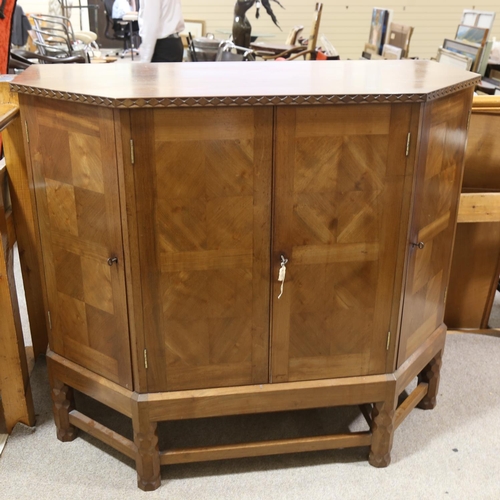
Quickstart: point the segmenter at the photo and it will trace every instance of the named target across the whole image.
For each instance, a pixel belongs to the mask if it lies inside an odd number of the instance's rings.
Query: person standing
[[[141,0],[138,19],[139,23],[139,33],[142,40],[140,48],[140,58],[141,62],[181,62],[183,58],[183,53],[184,49],[179,33],[184,30],[184,21],[181,6],[181,0]]]

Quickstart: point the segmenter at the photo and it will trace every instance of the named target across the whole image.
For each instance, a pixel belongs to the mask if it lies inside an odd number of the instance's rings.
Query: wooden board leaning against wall
[[[500,146],[497,135],[500,123],[500,98],[496,96],[475,96],[473,104],[466,155],[461,201],[447,300],[445,323],[452,329],[470,329],[485,333],[498,334],[498,329],[489,329],[488,324],[500,273]]]

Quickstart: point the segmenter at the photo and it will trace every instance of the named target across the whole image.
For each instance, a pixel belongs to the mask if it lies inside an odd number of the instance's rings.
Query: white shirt
[[[142,41],[140,48],[140,58],[141,62],[151,62],[151,61],[157,39],[165,38],[175,33],[181,33],[184,29],[184,23],[181,6],[181,0],[141,0],[138,19],[139,25],[139,31]]]
[[[132,8],[128,1],[129,0],[115,0],[113,4],[112,11],[112,18],[115,19],[119,19],[123,18],[124,15],[132,11]]]

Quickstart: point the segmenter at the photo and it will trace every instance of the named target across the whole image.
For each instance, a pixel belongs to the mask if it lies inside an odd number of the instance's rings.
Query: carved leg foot
[[[138,487],[145,491],[152,491],[157,489],[161,485],[160,466],[160,459],[158,443],[157,426],[157,422],[149,422],[149,416],[147,412],[141,412],[138,409],[133,419],[134,435],[134,441],[137,448],[136,461],[136,465],[138,480]]]
[[[53,404],[53,408],[54,418],[57,430],[57,436],[60,441],[67,442],[74,440],[77,435],[77,430],[69,421],[69,412],[74,409],[74,405],[73,390],[62,382],[56,379],[52,380],[52,388],[51,393]]]
[[[373,466],[379,468],[387,467],[391,461],[390,453],[392,448],[393,441],[395,412],[396,406],[395,401],[391,406],[388,402],[375,403],[372,413],[372,443],[369,456],[369,463]]]
[[[436,405],[436,400],[439,387],[440,375],[440,371],[442,364],[442,357],[443,351],[440,351],[429,363],[419,375],[418,380],[419,383],[424,382],[428,384],[428,390],[427,394],[418,405],[418,408],[426,410],[433,409]]]

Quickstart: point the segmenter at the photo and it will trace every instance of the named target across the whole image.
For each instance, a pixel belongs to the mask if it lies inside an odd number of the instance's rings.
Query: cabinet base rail
[[[168,393],[140,394],[126,389],[50,351],[47,355],[52,393],[54,414],[58,437],[63,441],[70,441],[76,437],[76,428],[84,431],[136,461],[139,488],[150,491],[160,487],[160,466],[183,463],[346,448],[365,446],[370,447],[369,463],[377,468],[389,466],[394,432],[414,408],[431,409],[435,406],[446,328],[442,324],[403,365],[392,374],[339,379],[223,388],[199,391],[193,390]],[[324,407],[359,405],[370,427],[368,431],[343,434],[274,440],[206,447],[159,450],[157,425],[160,421]],[[128,439],[85,415],[74,407],[73,388],[116,410],[132,419],[135,440]],[[417,376],[419,384],[398,407],[398,397]]]

